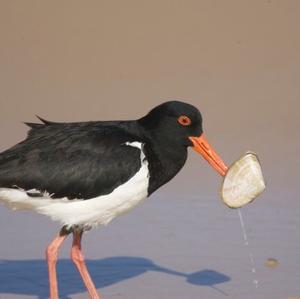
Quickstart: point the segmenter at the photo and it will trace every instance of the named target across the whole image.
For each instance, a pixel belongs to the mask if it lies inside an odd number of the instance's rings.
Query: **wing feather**
[[[26,139],[8,150],[0,154],[0,187],[11,187],[16,186],[26,190],[35,189],[53,194],[54,198],[66,197],[87,199],[112,192],[115,188],[129,180],[141,167],[139,148],[126,145],[126,142],[140,141],[126,130],[126,125],[115,122],[59,123],[55,123],[40,119],[45,124],[28,124],[31,128]]]

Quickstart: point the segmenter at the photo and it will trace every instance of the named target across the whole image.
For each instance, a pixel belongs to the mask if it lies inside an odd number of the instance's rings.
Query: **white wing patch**
[[[52,199],[49,194],[45,193],[42,197],[29,197],[25,190],[20,189],[0,188],[0,202],[13,209],[26,209],[33,210],[41,214],[51,217],[53,220],[58,221],[67,226],[78,225],[90,227],[90,226],[103,225],[108,223],[117,216],[127,212],[140,203],[148,196],[149,175],[148,164],[142,149],[142,143],[138,142],[127,142],[126,145],[139,148],[141,152],[140,158],[141,162],[141,167],[137,173],[129,180],[115,189],[110,194],[100,196],[86,200],[81,199],[69,200],[67,198],[57,199]]]

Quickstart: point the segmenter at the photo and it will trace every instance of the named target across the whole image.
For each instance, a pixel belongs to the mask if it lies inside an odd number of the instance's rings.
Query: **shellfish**
[[[233,208],[239,208],[251,202],[264,191],[265,187],[265,183],[262,172],[260,164],[256,153],[248,152],[238,160],[231,165],[226,174],[224,178],[221,190],[221,196],[224,202],[228,207]]]

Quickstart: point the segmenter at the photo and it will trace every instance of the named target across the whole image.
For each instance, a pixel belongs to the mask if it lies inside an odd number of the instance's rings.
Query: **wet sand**
[[[293,200],[277,201],[271,205],[272,195],[262,195],[256,202],[242,209],[249,242],[249,246],[245,247],[237,210],[229,209],[222,204],[219,198],[210,196],[197,196],[193,194],[171,194],[160,192],[134,211],[114,221],[105,228],[96,229],[85,235],[83,243],[88,266],[98,289],[105,298],[158,298],[162,299],[177,298],[265,298],[280,299],[300,295],[299,274],[300,242],[299,229],[300,212]],[[34,215],[29,212],[10,212],[1,206],[0,211],[1,240],[0,287],[0,298],[47,298],[47,273],[44,257],[45,246],[57,231],[58,226],[41,216]],[[76,271],[69,259],[70,240],[62,248],[58,268],[61,298],[88,298],[84,288]],[[275,258],[279,263],[277,267],[266,267],[266,261],[270,258]],[[256,272],[252,273],[252,269],[249,257],[249,250],[253,254]],[[253,283],[254,279],[258,280],[258,288]]]

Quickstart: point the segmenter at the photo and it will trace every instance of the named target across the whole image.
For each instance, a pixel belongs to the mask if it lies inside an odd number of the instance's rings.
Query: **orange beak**
[[[221,174],[219,175],[225,176],[226,172],[227,172],[228,168],[222,160],[215,151],[210,145],[203,134],[199,137],[189,137],[193,144],[193,149],[202,155],[215,170]]]

